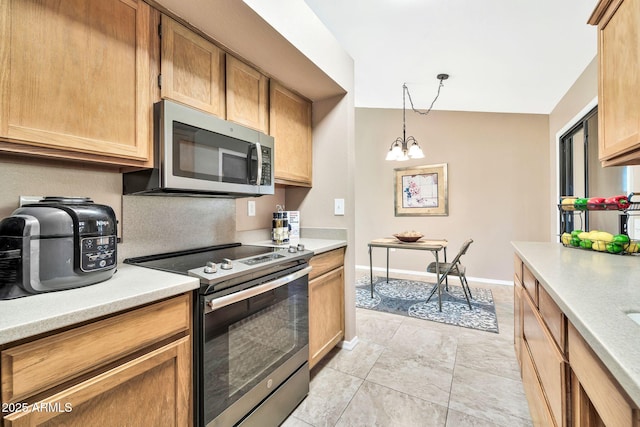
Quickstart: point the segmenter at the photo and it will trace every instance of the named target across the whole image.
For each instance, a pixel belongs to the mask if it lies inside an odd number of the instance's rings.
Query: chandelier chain
[[[408,88],[404,82],[403,86],[407,93],[410,103],[412,110],[417,113],[423,115],[428,115],[431,111],[434,105],[440,94],[440,89],[444,86],[443,81],[444,79],[441,78],[440,81],[438,88],[437,93],[428,110],[426,111],[421,111],[415,108]]]

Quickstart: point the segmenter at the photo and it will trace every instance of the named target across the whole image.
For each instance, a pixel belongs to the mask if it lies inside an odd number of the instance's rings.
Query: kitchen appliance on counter
[[[216,117],[210,114],[168,100],[164,100],[154,105],[154,168],[123,173],[123,193],[130,194],[217,197],[244,197],[274,194],[274,138],[261,132]]]
[[[93,284],[107,280],[114,274],[117,264],[117,223],[114,211],[110,206],[96,204],[89,198],[46,197],[37,203],[24,205],[13,212],[11,216],[0,221],[0,300],[11,299],[41,293],[69,289]]]
[[[309,390],[308,284],[309,260],[314,253],[300,246],[284,249],[235,243],[225,245],[126,259],[125,263],[198,277],[201,283],[194,306],[194,362],[195,426],[266,425],[279,425],[305,397]]]

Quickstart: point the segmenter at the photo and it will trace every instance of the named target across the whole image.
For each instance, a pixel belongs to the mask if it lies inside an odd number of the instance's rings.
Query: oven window
[[[206,314],[204,321],[204,332],[205,336],[203,360],[205,425],[232,405],[238,402],[260,382],[270,377],[271,373],[308,345],[308,280],[304,277],[281,287]]]

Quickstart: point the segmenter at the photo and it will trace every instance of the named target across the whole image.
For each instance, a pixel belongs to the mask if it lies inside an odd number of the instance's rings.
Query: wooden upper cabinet
[[[227,55],[226,64],[227,92],[226,90],[226,111],[228,120],[247,126],[266,133],[268,132],[268,78],[258,71],[230,55]]]
[[[0,0],[0,129],[1,149],[32,154],[43,154],[125,165],[142,165],[151,157],[152,125],[152,103],[158,92],[153,93],[154,66],[159,50],[154,24],[158,15],[144,1],[128,0],[107,0],[95,2],[80,0]]]
[[[225,117],[225,53],[212,43],[167,16],[163,15],[162,19],[161,92],[161,97],[174,100],[223,118]]]
[[[599,157],[604,166],[629,165],[640,164],[640,101],[640,81],[637,77],[637,71],[640,67],[640,0],[600,0],[588,23],[598,26],[599,80],[599,104],[598,108],[599,132]]]
[[[270,133],[275,139],[275,179],[276,183],[304,186],[311,187],[312,183],[312,137],[311,114],[311,102],[299,96],[272,80],[270,87]]]

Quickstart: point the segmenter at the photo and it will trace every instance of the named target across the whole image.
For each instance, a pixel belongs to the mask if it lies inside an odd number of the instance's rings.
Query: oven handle
[[[238,292],[208,301],[207,304],[211,311],[219,309],[243,300],[245,300],[269,291],[287,284],[308,274],[312,269],[311,265],[290,274],[266,283]]]

